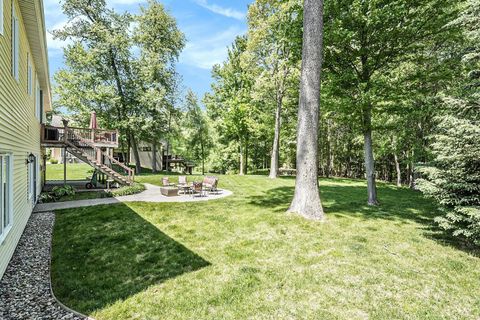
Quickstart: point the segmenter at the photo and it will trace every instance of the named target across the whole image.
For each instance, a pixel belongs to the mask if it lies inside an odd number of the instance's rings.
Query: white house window
[[[2,0],[0,0],[0,35],[3,35],[4,33],[4,1]]]
[[[32,69],[32,65],[30,60],[30,56],[27,52],[27,91],[29,95],[32,95],[33,89],[33,80]]]
[[[19,22],[15,9],[14,5],[14,1],[12,1],[12,74],[17,81],[19,80]]]
[[[13,163],[11,154],[0,154],[0,244],[4,240],[8,232],[11,228],[13,220],[13,190],[12,183],[13,185],[12,173]]]
[[[41,121],[42,113],[43,112],[41,104],[41,92],[38,80],[38,78],[36,75],[36,80],[35,99],[35,111],[36,117],[38,121]]]

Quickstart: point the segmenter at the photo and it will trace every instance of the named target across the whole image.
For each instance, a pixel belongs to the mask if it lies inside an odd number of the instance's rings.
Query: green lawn
[[[294,180],[287,178],[272,180],[262,176],[221,176],[220,186],[234,191],[234,195],[224,199],[200,203],[129,203],[69,210],[57,212],[53,243],[52,279],[55,295],[68,306],[99,319],[477,319],[480,314],[480,259],[445,238],[431,226],[435,208],[417,192],[388,185],[379,185],[380,207],[373,208],[365,206],[366,188],[364,182],[335,179],[321,180],[322,200],[329,220],[324,223],[309,221],[295,215],[285,213],[293,194]],[[160,184],[161,176],[146,175],[138,177],[138,181]]]
[[[90,165],[83,163],[74,163],[72,164],[67,164],[67,180],[85,180],[87,176],[92,176],[93,169]],[[64,164],[47,164],[46,169],[46,177],[47,181],[50,180],[64,180]]]

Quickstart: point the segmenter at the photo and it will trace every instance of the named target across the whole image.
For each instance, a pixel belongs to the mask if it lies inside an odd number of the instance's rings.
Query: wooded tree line
[[[480,18],[478,1],[427,0],[419,1],[389,1],[325,0],[324,5],[324,37],[318,167],[321,175],[368,179],[368,204],[377,205],[376,179],[394,182],[399,186],[419,187],[428,195],[435,197],[449,213],[438,219],[443,227],[478,243],[480,231],[480,164],[478,47]],[[240,173],[268,168],[270,178],[276,178],[281,167],[294,168],[296,158],[296,129],[301,64],[303,0],[257,0],[249,7],[247,35],[237,38],[230,48],[227,61],[213,68],[214,86],[204,100],[209,115],[220,136],[216,150],[231,150],[230,157],[218,157],[214,169],[225,171],[234,170]]]
[[[480,233],[479,94],[479,4],[474,0],[457,1],[449,0],[392,1],[326,0],[323,12],[323,68],[321,82],[321,104],[318,132],[318,167],[320,175],[368,179],[368,204],[377,205],[376,183],[378,179],[421,189],[438,200],[449,213],[439,219],[442,226],[476,242]],[[54,33],[57,38],[71,40],[65,51],[66,67],[55,75],[57,104],[70,110],[81,121],[87,121],[90,111],[95,110],[103,127],[121,130],[125,149],[132,147],[138,172],[142,165],[138,156],[138,142],[142,141],[156,145],[161,141],[167,141],[167,151],[181,154],[195,161],[202,171],[245,174],[263,171],[272,179],[278,176],[280,168],[295,168],[297,159],[297,126],[301,76],[304,11],[304,0],[255,0],[248,9],[248,33],[236,38],[228,50],[228,59],[211,70],[214,81],[211,92],[203,96],[204,109],[192,91],[182,97],[181,80],[175,69],[175,63],[185,43],[185,38],[173,19],[159,2],[152,0],[142,7],[140,14],[117,13],[107,7],[104,0],[65,0],[63,7],[71,23]]]

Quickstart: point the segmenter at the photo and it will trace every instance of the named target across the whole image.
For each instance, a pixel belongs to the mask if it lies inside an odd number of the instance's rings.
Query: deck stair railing
[[[118,130],[110,130],[70,127],[67,126],[61,127],[46,125],[42,125],[42,130],[41,141],[43,146],[48,147],[60,147],[65,148],[70,153],[106,175],[115,181],[123,185],[130,185],[134,183],[135,176],[134,170],[113,158],[110,154],[102,150],[102,148],[112,149],[118,146]]]
[[[67,128],[67,134],[64,141],[68,152],[105,174],[117,182],[123,185],[130,185],[134,183],[135,175],[134,170],[118,161],[98,147],[90,139],[82,137],[82,131],[78,131]],[[119,169],[115,170],[112,165]]]
[[[111,130],[71,127],[67,126],[61,127],[46,125],[42,125],[41,142],[43,147],[59,147],[64,148],[70,153],[122,185],[130,185],[134,183],[135,175],[133,170],[115,159],[108,153],[102,150],[102,148],[112,149],[118,147],[118,130]]]

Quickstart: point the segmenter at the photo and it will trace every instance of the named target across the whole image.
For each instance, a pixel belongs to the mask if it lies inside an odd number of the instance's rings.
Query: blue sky
[[[175,17],[180,28],[186,35],[187,43],[178,63],[178,72],[182,75],[184,87],[193,89],[201,98],[205,92],[209,91],[211,82],[211,67],[215,64],[226,60],[227,48],[237,35],[243,34],[247,31],[246,20],[247,5],[253,0],[237,0],[233,1],[217,0],[160,0],[171,14]],[[68,21],[61,11],[61,5],[58,0],[44,0],[47,33],[51,30],[60,28]],[[65,44],[58,40],[54,40],[48,33],[49,60],[52,83],[54,73],[63,66],[63,53],[62,48]],[[141,0],[107,0],[108,6],[120,12],[125,11],[137,13],[140,5],[146,2]]]

